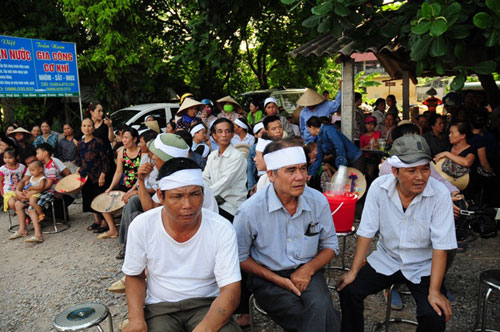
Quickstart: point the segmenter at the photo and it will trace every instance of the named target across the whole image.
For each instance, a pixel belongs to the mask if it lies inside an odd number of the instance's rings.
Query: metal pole
[[[410,86],[409,79],[409,72],[404,70],[403,75],[403,119],[407,120],[410,119],[410,115],[409,104],[410,106],[409,99],[409,84]]]
[[[355,117],[354,94],[354,60],[350,58],[346,59],[348,60],[342,62],[342,82],[341,117],[341,125],[342,133],[352,141],[354,137]]]

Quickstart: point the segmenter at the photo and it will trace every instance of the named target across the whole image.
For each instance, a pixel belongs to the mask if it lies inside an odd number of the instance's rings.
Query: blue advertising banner
[[[78,71],[76,53],[76,45],[72,43],[13,37],[0,35],[0,97],[58,97],[79,96],[79,90]]]

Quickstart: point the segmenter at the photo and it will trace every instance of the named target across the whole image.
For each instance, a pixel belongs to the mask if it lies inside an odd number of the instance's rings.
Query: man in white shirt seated
[[[242,153],[231,145],[231,140],[234,134],[234,127],[233,122],[225,118],[220,118],[215,121],[214,125],[216,138],[219,145],[219,149],[211,152],[208,158],[206,167],[203,172],[203,178],[210,188],[211,188],[219,206],[219,214],[232,222],[237,208],[246,200],[247,194],[246,181],[247,183],[247,161]]]
[[[238,264],[238,255],[235,231],[227,220],[213,212],[202,208],[203,200],[203,181],[201,169],[194,161],[186,158],[175,158],[166,162],[159,171],[159,179],[157,193],[162,205],[146,212],[136,218],[129,228],[127,247],[123,269],[126,276],[126,291],[128,306],[129,323],[124,332],[184,331],[242,331],[230,317],[239,304],[241,275]]]
[[[424,138],[418,135],[405,135],[394,141],[389,162],[392,167],[392,174],[383,175],[373,182],[367,195],[359,228],[357,232],[358,237],[355,255],[350,271],[340,277],[337,284],[339,290],[342,315],[342,331],[351,332],[364,331],[363,301],[366,296],[376,293],[395,283],[405,283],[414,297],[417,308],[418,331],[444,331],[452,313],[450,303],[445,296],[446,290],[443,284],[448,251],[457,248],[453,215],[452,202],[449,192],[444,185],[430,176],[431,151]],[[372,239],[378,233],[379,239],[376,250],[367,259],[367,264],[362,267]]]

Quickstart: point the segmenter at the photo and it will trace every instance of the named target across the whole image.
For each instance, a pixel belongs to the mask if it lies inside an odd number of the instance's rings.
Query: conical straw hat
[[[441,176],[460,190],[463,190],[468,186],[470,178],[469,172],[459,178],[455,178],[449,175],[442,170],[442,166],[446,158],[442,158],[434,165],[431,164],[434,168]]]
[[[27,136],[32,136],[32,134],[28,131],[25,129],[21,127],[19,127],[17,128],[11,132],[8,136],[12,137],[17,133],[23,133],[29,135]]]
[[[298,99],[296,104],[299,106],[305,106],[305,107],[317,105],[325,101],[325,100],[324,96],[309,88],[307,88],[303,95]]]
[[[91,208],[97,212],[106,213],[112,213],[120,209],[125,206],[125,202],[122,199],[125,192],[116,190],[107,193],[103,193],[99,195],[94,198],[91,204]]]
[[[351,167],[347,167],[347,179],[344,188],[344,192],[351,192],[357,195],[359,200],[365,193],[367,188],[367,184],[366,179],[363,173],[359,170],[355,168]],[[335,172],[331,180],[333,182],[337,172]],[[353,181],[354,179],[354,187],[352,187]]]
[[[156,133],[160,133],[160,129],[159,126],[158,121],[154,120],[155,121],[150,121],[144,122],[144,125],[150,129],[156,132]]]
[[[178,114],[187,109],[193,107],[197,107],[205,105],[200,102],[190,98],[186,98],[183,102],[180,108],[177,113]]]
[[[55,190],[60,193],[73,195],[77,195],[88,178],[86,177],[82,179],[79,174],[71,174],[61,179],[56,185]]]
[[[242,108],[240,104],[230,96],[229,95],[224,97],[216,101],[216,103],[218,103],[220,105],[225,102],[228,102],[233,104],[240,108]]]

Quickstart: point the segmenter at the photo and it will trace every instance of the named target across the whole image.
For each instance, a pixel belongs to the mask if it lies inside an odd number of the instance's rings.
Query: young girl
[[[105,145],[102,141],[94,136],[94,122],[89,118],[85,118],[82,122],[81,129],[84,139],[80,140],[78,146],[78,152],[76,163],[79,167],[76,172],[82,177],[89,176],[82,189],[82,202],[83,212],[93,212],[94,219],[94,223],[86,229],[90,230],[94,230],[98,231],[101,226],[102,215],[91,208],[91,203],[94,198],[106,190],[106,175],[110,169],[110,163]],[[105,225],[102,226],[106,230]]]
[[[2,185],[0,189],[3,197],[4,205],[4,211],[7,211],[10,207],[10,209],[15,210],[15,205],[16,197],[15,193],[17,185],[24,175],[26,171],[26,167],[18,162],[18,154],[17,150],[12,148],[8,148],[3,155],[4,165],[0,167],[0,182]]]
[[[377,138],[378,140],[381,136],[380,131],[374,130],[377,124],[377,119],[372,116],[367,116],[365,121],[365,125],[366,131],[360,138],[360,145],[361,149],[373,150],[378,148]]]
[[[36,211],[38,216],[38,220],[34,220],[33,223],[37,222],[41,222],[46,217],[42,209],[37,203],[45,186],[47,179],[43,173],[44,166],[42,162],[37,160],[30,163],[28,167],[31,175],[29,182],[23,189],[23,191],[28,198],[29,196],[29,205]]]

